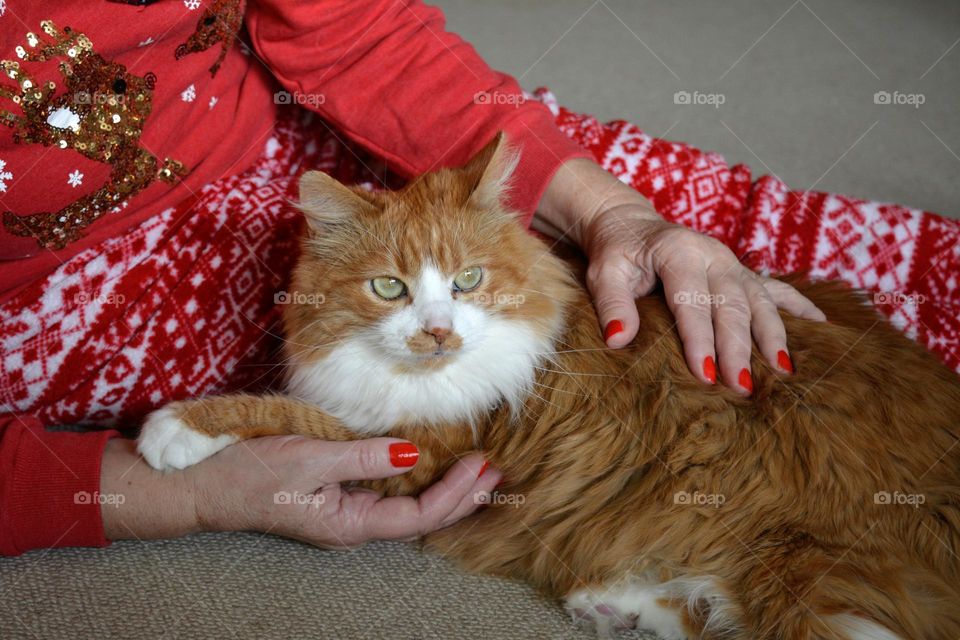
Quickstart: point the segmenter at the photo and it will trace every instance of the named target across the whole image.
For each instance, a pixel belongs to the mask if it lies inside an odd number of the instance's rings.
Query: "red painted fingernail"
[[[750,393],[754,392],[753,391],[753,383],[750,371],[746,368],[741,370],[739,376],[738,381],[741,387],[745,389]]]
[[[607,341],[611,337],[623,331],[623,323],[619,320],[611,320],[607,325],[604,332],[604,340]]]
[[[717,380],[717,375],[715,362],[713,356],[706,356],[703,362],[703,375],[713,384],[715,384]]]
[[[406,442],[399,442],[389,445],[389,454],[391,464],[395,467],[412,467],[417,463],[419,456],[418,448],[412,443]]]
[[[791,359],[785,350],[780,350],[777,354],[777,362],[779,367],[783,370],[789,373],[794,373],[794,367]]]
[[[478,473],[478,479],[483,476],[486,470],[488,469],[489,465],[489,461],[485,460],[484,461]]]

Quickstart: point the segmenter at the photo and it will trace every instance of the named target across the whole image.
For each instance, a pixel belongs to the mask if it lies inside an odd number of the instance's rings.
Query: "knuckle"
[[[590,261],[587,271],[587,279],[594,286],[602,285],[611,281],[617,281],[622,280],[626,271],[631,265],[624,257],[607,254],[602,254],[599,258]]]
[[[746,299],[738,295],[739,296],[729,296],[722,305],[719,305],[718,316],[728,322],[749,322],[752,316],[751,309]]]
[[[703,304],[692,303],[688,304],[676,304],[675,306],[677,319],[684,323],[707,324],[711,323],[712,313],[711,308]]]
[[[364,443],[359,449],[357,453],[357,461],[360,471],[365,478],[375,476],[379,470],[381,457],[378,452],[368,443]]]

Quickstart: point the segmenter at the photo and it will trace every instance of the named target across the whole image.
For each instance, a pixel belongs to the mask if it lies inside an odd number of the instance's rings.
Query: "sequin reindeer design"
[[[125,66],[107,61],[94,52],[92,42],[83,34],[66,27],[60,30],[49,19],[40,23],[45,37],[30,32],[26,36],[26,46],[16,46],[15,53],[22,60],[36,63],[59,58],[59,71],[64,80],[66,91],[57,95],[57,84],[51,81],[39,85],[17,60],[0,60],[0,68],[17,86],[0,85],[0,99],[8,99],[20,107],[21,115],[0,108],[0,122],[14,129],[13,139],[16,144],[37,144],[75,150],[87,158],[111,165],[112,169],[107,183],[95,192],[82,197],[54,213],[45,212],[22,216],[9,211],[3,212],[3,224],[13,235],[35,237],[42,248],[60,249],[80,237],[84,228],[108,212],[116,212],[125,206],[128,199],[158,179],[171,183],[186,172],[182,163],[167,158],[161,162],[139,143],[143,128],[151,110],[154,75],[140,77],[127,72]]]
[[[175,52],[175,56],[178,60],[191,53],[202,52],[220,42],[221,48],[217,58],[209,69],[211,76],[215,76],[236,38],[241,25],[244,13],[244,2],[240,0],[215,0],[209,6],[205,7],[197,23],[195,31],[186,42],[178,46]]]

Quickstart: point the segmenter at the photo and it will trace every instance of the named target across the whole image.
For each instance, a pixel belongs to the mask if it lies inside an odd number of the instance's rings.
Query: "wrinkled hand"
[[[391,438],[379,438],[350,442],[330,442],[294,436],[259,437],[233,445],[185,472],[206,475],[202,481],[193,484],[200,489],[197,509],[203,530],[258,530],[296,539],[325,548],[350,548],[371,540],[401,540],[412,539],[450,525],[473,512],[478,507],[477,493],[490,493],[502,477],[499,471],[489,467],[479,476],[484,463],[481,454],[469,454],[456,463],[443,478],[417,497],[383,497],[377,492],[349,486],[350,481],[386,478],[409,471],[413,466],[397,467],[391,461],[389,445],[402,441]]]
[[[715,239],[663,220],[644,197],[586,159],[566,163],[548,188],[540,207],[545,208],[546,228],[561,229],[586,252],[589,262],[587,278],[608,347],[621,348],[631,342],[638,332],[639,320],[634,299],[652,292],[659,278],[663,284],[666,300],[675,317],[688,366],[695,376],[707,383],[717,383],[717,364],[722,382],[745,395],[752,391],[750,359],[753,338],[769,363],[785,374],[794,371],[787,349],[785,329],[777,308],[799,317],[822,321],[826,317],[815,305],[789,285],[758,275],[741,264],[731,250]]]

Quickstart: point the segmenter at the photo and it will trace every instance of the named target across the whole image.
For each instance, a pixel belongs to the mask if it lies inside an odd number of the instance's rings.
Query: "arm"
[[[822,321],[826,316],[790,285],[758,275],[741,264],[734,253],[719,241],[662,219],[647,199],[590,161],[577,159],[566,162],[550,182],[532,226],[556,237],[562,234],[584,249],[589,259],[587,278],[608,347],[619,348],[630,343],[638,331],[640,321],[634,299],[650,293],[660,280],[664,289],[666,301],[676,319],[688,366],[697,379],[713,385],[720,379],[727,386],[744,395],[752,393],[751,352],[754,339],[768,363],[784,375],[793,372],[785,331],[777,309],[811,320]]]
[[[391,453],[391,445],[411,444],[387,437],[349,442],[332,442],[293,436],[267,436],[234,445],[184,471],[169,473],[153,470],[136,452],[134,440],[111,439],[103,458],[103,495],[124,495],[122,503],[103,507],[103,527],[109,539],[145,539],[174,537],[200,531],[228,531],[255,530],[284,536],[327,548],[349,548],[374,539],[410,539],[447,526],[473,512],[482,500],[475,499],[477,493],[489,494],[503,476],[493,468],[483,473],[484,461],[478,453],[463,457],[438,482],[416,497],[401,496],[384,498],[375,492],[349,486],[353,481],[385,478],[405,473],[416,465],[415,455],[399,462]]]
[[[569,158],[590,156],[557,129],[548,108],[536,102],[523,102],[521,89],[513,78],[490,69],[471,46],[456,35],[445,31],[442,11],[417,1],[373,0],[324,0],[316,2],[283,2],[279,0],[257,0],[248,9],[247,25],[256,51],[287,91],[302,96],[304,106],[315,109],[337,128],[384,159],[398,172],[411,177],[440,166],[460,166],[502,129],[521,152],[521,161],[515,176],[510,205],[527,215],[527,223],[554,172]]]
[[[99,502],[101,461],[105,444],[120,434],[115,431],[106,431],[82,433],[46,431],[36,417],[8,414],[0,417],[0,555],[18,555],[32,549],[74,546],[105,546],[110,543],[103,530]]]

